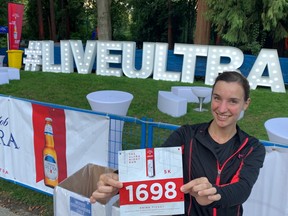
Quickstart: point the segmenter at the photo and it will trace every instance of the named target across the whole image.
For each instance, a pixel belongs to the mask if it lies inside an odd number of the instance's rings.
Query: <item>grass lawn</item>
[[[198,104],[189,103],[188,106],[187,114],[178,118],[174,118],[161,112],[157,108],[157,99],[159,90],[163,90],[170,91],[172,86],[185,86],[196,85],[194,86],[204,85],[203,79],[199,78],[193,84],[165,81],[158,81],[151,79],[133,79],[125,77],[98,76],[94,74],[83,74],[73,73],[71,74],[57,73],[33,72],[21,71],[21,80],[11,80],[10,84],[0,85],[0,94],[9,95],[39,101],[86,109],[90,109],[89,103],[86,99],[86,95],[91,92],[99,90],[120,90],[129,92],[133,94],[134,98],[128,111],[128,116],[139,118],[144,117],[151,118],[156,122],[162,122],[172,124],[180,125],[188,123],[193,124],[211,120],[212,116],[210,112],[197,112],[193,110]],[[264,122],[271,118],[288,116],[288,100],[287,93],[277,93],[271,92],[271,88],[259,87],[255,90],[251,90],[251,97],[252,101],[250,107],[245,113],[244,118],[239,121],[239,126],[250,134],[262,140],[268,140],[264,126]],[[38,205],[45,205],[50,206],[46,212],[49,215],[53,215],[53,206],[51,211],[51,197],[43,195],[45,197],[37,200],[41,203],[35,203]],[[20,196],[20,200],[27,202],[30,200],[28,189],[24,189]],[[204,108],[210,109],[210,104],[204,104]],[[3,186],[1,182],[1,191],[10,186]]]
[[[159,90],[170,91],[172,86],[204,85],[204,81],[200,80],[196,81],[192,84],[166,81],[158,81],[151,79],[133,79],[125,77],[100,76],[93,74],[82,74],[74,73],[70,74],[58,73],[33,72],[21,71],[21,80],[11,80],[10,84],[0,85],[0,94],[8,95],[45,102],[46,102],[91,110],[89,104],[86,99],[86,95],[91,92],[99,90],[105,90],[109,89],[126,91],[131,93],[135,96],[128,110],[128,116],[140,118],[143,117],[152,118],[156,122],[162,122],[180,125],[188,123],[192,124],[210,120],[212,116],[210,112],[204,112],[200,113],[193,110],[198,104],[189,103],[188,106],[187,114],[178,118],[174,118],[161,112],[157,108],[157,98]],[[288,100],[287,93],[272,93],[270,88],[259,87],[255,90],[251,90],[251,96],[252,102],[244,117],[239,124],[244,130],[260,139],[267,140],[268,138],[264,126],[264,122],[272,117],[288,116]],[[210,104],[204,104],[204,108],[210,108]]]

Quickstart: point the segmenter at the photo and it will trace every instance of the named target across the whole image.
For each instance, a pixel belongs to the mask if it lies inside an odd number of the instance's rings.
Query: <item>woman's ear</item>
[[[251,100],[251,98],[248,98],[245,102],[243,109],[243,111],[247,111],[245,110],[249,107]]]

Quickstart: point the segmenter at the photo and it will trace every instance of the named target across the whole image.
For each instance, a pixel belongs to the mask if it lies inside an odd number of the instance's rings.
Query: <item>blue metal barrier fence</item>
[[[94,112],[101,115],[109,116],[110,120],[110,125],[109,148],[109,167],[117,168],[118,164],[117,153],[118,155],[118,150],[117,146],[121,146],[122,150],[157,147],[161,145],[166,139],[172,131],[179,127],[179,125],[174,125],[165,123],[155,122],[151,119],[146,118],[144,117],[140,119],[127,116],[119,116],[117,115],[98,112]],[[112,124],[111,121],[116,121],[116,123]],[[117,139],[120,135],[121,139]]]
[[[120,145],[122,150],[151,148],[158,147],[164,142],[173,131],[180,127],[180,125],[175,125],[167,123],[155,122],[154,123],[153,119],[145,118],[144,117],[140,119],[134,117],[114,115],[114,114],[103,113],[94,111],[75,108],[53,104],[46,103],[34,101],[22,98],[21,100],[29,101],[35,103],[49,106],[53,106],[55,108],[61,108],[71,110],[76,110],[82,112],[92,113],[108,117],[110,119],[109,138],[108,163],[109,167],[116,168],[118,167],[118,154],[119,148],[115,148]],[[288,145],[283,145],[275,143],[268,141],[260,140],[263,145],[268,147],[272,147],[272,149],[283,148],[288,148]],[[21,183],[17,182],[17,184],[30,188],[30,187]],[[117,123],[111,124],[114,120]],[[38,189],[32,188],[31,189],[37,190]],[[13,182],[13,180],[7,180]]]
[[[120,121],[123,126],[119,132],[119,127],[116,127],[116,125],[110,124],[110,133],[121,133],[122,139],[117,141],[112,137],[110,135],[109,142],[110,143],[109,150],[109,167],[117,168],[118,166],[117,153],[118,155],[118,150],[113,147],[117,145],[122,145],[122,150],[134,149],[145,148],[159,147],[168,137],[172,132],[172,131],[181,126],[171,124],[158,122],[154,122],[153,119],[145,118],[139,119],[127,116],[120,116],[95,112],[101,115],[105,115],[110,117],[110,121],[116,120]],[[288,148],[288,146],[274,143],[268,141],[260,140],[264,146],[268,146],[284,148]]]

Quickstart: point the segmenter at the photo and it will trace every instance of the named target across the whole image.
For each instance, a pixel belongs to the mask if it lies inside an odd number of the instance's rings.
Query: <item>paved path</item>
[[[8,209],[1,207],[0,208],[0,216],[18,216],[16,214],[12,212]]]
[[[17,210],[17,212],[15,213],[10,210],[10,209],[3,207],[0,206],[0,216],[34,216],[37,214],[21,209]]]

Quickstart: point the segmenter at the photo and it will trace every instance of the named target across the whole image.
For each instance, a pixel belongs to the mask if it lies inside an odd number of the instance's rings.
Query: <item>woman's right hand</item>
[[[101,175],[97,184],[97,188],[92,194],[90,198],[90,202],[92,203],[99,202],[103,204],[107,203],[107,201],[108,201],[119,192],[119,189],[123,187],[123,184],[119,181],[119,177],[118,174],[114,173],[106,173]]]

